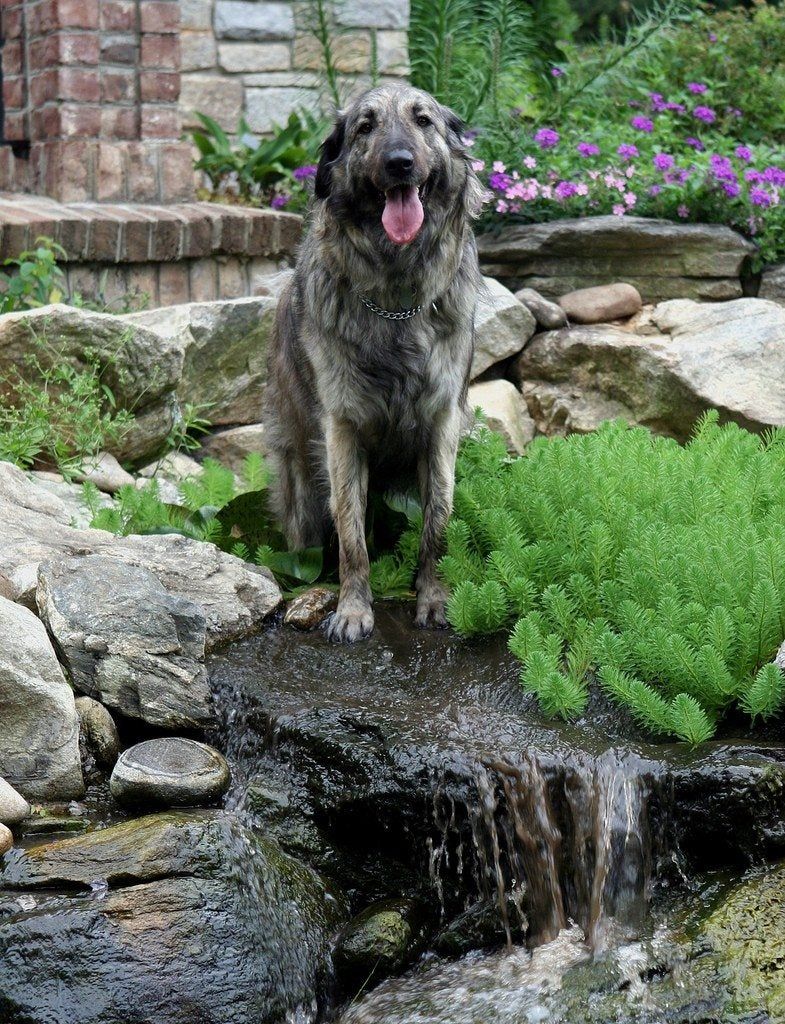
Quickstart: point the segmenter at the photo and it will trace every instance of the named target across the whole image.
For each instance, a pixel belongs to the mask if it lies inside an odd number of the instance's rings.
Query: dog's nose
[[[413,169],[414,163],[414,159],[413,155],[409,150],[401,148],[389,151],[386,156],[385,161],[386,170],[391,174],[396,175],[401,175],[408,174]]]

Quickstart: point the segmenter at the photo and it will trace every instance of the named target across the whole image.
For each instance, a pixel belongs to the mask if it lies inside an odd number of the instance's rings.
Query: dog
[[[337,116],[333,131],[321,146],[309,230],[301,246],[292,279],[281,297],[269,353],[265,429],[274,476],[272,502],[291,550],[320,545],[336,530],[338,535],[340,591],[337,608],[325,627],[331,642],[353,642],[371,634],[374,622],[365,531],[368,485],[388,489],[418,483],[424,517],[416,582],[416,624],[421,627],[444,627],[447,592],[436,574],[452,504],[456,452],[463,422],[474,343],[473,321],[480,274],[471,222],[479,213],[485,196],[462,137],[461,119],[425,92],[403,85],[384,85],[368,91]]]

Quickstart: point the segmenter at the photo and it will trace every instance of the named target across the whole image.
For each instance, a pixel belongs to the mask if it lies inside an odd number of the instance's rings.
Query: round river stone
[[[227,762],[220,753],[208,745],[187,738],[167,737],[141,742],[121,754],[112,772],[110,783],[111,794],[120,802],[128,805],[183,806],[197,806],[212,803],[226,793],[230,777]]]

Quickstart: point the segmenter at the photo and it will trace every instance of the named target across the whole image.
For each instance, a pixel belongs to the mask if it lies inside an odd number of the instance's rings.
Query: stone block
[[[181,47],[181,70],[185,72],[215,68],[217,61],[217,53],[215,37],[212,32],[183,32],[180,37]]]
[[[197,111],[208,113],[226,130],[235,131],[242,110],[243,98],[243,89],[240,81],[207,74],[184,74],[181,80],[180,107],[183,113],[184,125],[189,126],[199,124],[192,112]]]
[[[253,131],[262,132],[270,132],[276,124],[282,124],[292,112],[300,108],[317,110],[319,105],[319,93],[315,90],[297,87],[274,87],[265,89],[253,88],[246,91],[246,115],[248,123]]]
[[[293,65],[290,44],[283,42],[252,43],[226,42],[218,45],[218,65],[224,71],[230,73],[277,71],[287,70]]]
[[[216,36],[220,39],[229,39],[259,41],[295,38],[295,25],[292,5],[288,3],[260,0],[253,2],[246,0],[217,0],[215,11],[214,25]]]
[[[372,27],[385,29],[407,29],[409,22],[409,0],[336,0],[335,19],[339,25],[349,27]]]

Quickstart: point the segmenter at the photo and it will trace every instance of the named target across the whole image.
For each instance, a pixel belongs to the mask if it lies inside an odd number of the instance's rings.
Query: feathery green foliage
[[[509,647],[523,664],[522,681],[549,714],[568,716],[582,711],[592,676],[649,731],[698,744],[712,735],[721,716],[734,707],[761,719],[777,714],[785,702],[785,677],[770,661],[785,636],[785,430],[774,430],[761,439],[732,424],[720,427],[713,412],[704,416],[688,446],[613,422],[591,435],[534,441],[523,458],[510,459],[499,437],[480,428],[463,444],[458,462],[455,508],[440,572],[453,590],[447,613],[453,626],[465,636],[511,629]]]

